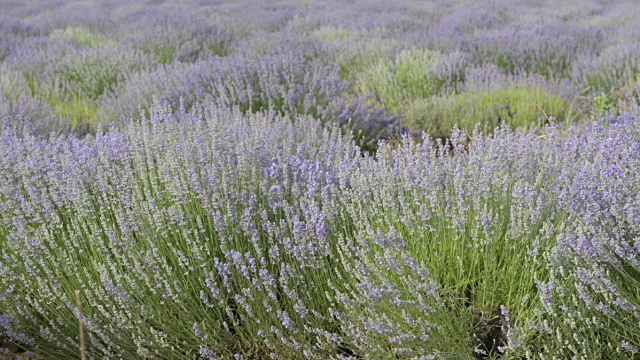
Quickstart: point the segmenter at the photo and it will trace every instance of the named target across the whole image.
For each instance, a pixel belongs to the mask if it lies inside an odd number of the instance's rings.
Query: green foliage
[[[354,85],[356,92],[360,92],[358,90],[360,79],[365,71],[377,63],[390,52],[393,46],[393,42],[373,39],[368,39],[364,42],[355,42],[355,45],[344,47],[340,46],[336,51],[334,60],[340,67],[340,74],[342,79],[348,80]]]
[[[50,34],[50,38],[59,38],[67,40],[71,40],[80,45],[91,47],[97,47],[102,46],[108,43],[109,39],[105,37],[100,34],[96,34],[82,27],[77,26],[75,27],[69,27],[58,29],[54,29]]]
[[[107,69],[100,74],[91,79],[85,76],[78,71],[71,70],[61,75],[54,82],[40,79],[34,74],[26,74],[30,92],[33,97],[43,99],[57,112],[64,118],[69,118],[72,127],[92,127],[96,124],[99,111],[96,101],[105,91],[115,86],[118,77],[117,69]],[[93,70],[99,70],[99,68],[94,67]]]
[[[611,110],[615,107],[616,103],[614,97],[609,94],[601,93],[601,94],[595,97],[594,100],[594,111],[599,112],[607,112]]]
[[[55,111],[59,112],[62,117],[70,119],[72,127],[92,125],[97,123],[97,120],[99,109],[94,101],[77,97],[76,97],[67,101],[62,101],[58,102],[54,99],[50,99],[49,103]]]
[[[153,51],[153,52],[157,58],[159,63],[164,64],[172,63],[173,62],[174,54],[174,50],[172,47],[164,46],[156,46]]]
[[[43,100],[63,116],[70,119],[73,126],[92,127],[96,125],[99,112],[97,101],[105,94],[114,90],[121,81],[129,74],[142,69],[148,66],[148,59],[144,55],[138,54],[128,57],[122,57],[118,54],[117,49],[104,48],[100,49],[83,49],[78,52],[71,52],[62,59],[60,64],[38,64],[27,70],[22,74],[30,97]]]
[[[564,220],[564,216],[552,207],[547,209],[542,217],[531,226],[530,231],[514,236],[511,204],[513,188],[522,185],[512,180],[506,192],[496,187],[484,198],[467,204],[470,210],[464,217],[464,229],[458,229],[451,221],[444,196],[437,204],[413,191],[402,191],[403,185],[397,184],[398,203],[388,202],[388,189],[381,190],[379,197],[371,193],[372,199],[366,206],[351,210],[357,215],[356,224],[367,221],[371,230],[362,233],[388,232],[392,228],[406,241],[409,252],[429,269],[431,274],[443,290],[445,307],[436,307],[436,313],[430,316],[434,331],[429,343],[452,359],[472,359],[470,348],[475,348],[477,352],[496,355],[498,351],[497,347],[507,345],[501,342],[491,346],[492,341],[505,341],[507,328],[512,328],[516,337],[531,336],[522,329],[528,327],[527,322],[536,317],[542,306],[536,287],[537,281],[546,281],[550,276],[545,262],[540,260],[539,255],[549,252],[555,244],[555,227]],[[384,314],[394,318],[401,318],[401,308],[389,307]],[[532,253],[531,248],[544,235],[548,240],[537,249],[537,253]],[[482,217],[492,213],[494,219],[491,225],[482,224]],[[501,312],[501,305],[510,310],[509,320]],[[423,224],[426,215],[429,230],[416,224]],[[424,214],[426,208],[435,209],[434,213]],[[455,198],[456,194],[449,194],[448,198]],[[402,284],[401,279],[396,279],[398,284]],[[398,204],[405,204],[404,209]]]
[[[438,77],[435,72],[437,63],[444,56],[439,52],[428,50],[407,50],[398,54],[393,60],[383,59],[365,69],[357,80],[358,91],[362,94],[374,93],[380,103],[390,111],[396,113],[402,113],[406,104],[412,100],[429,97],[440,94],[446,87],[446,81]]]
[[[331,27],[323,26],[313,32],[312,34],[319,39],[329,41],[344,40],[348,39],[353,32],[352,30],[348,30],[342,27]]]
[[[637,74],[633,80],[628,81],[626,85],[620,89],[615,93],[620,105],[620,111],[632,112],[640,106],[640,74]]]
[[[537,128],[548,122],[552,116],[556,121],[561,122],[577,120],[579,114],[574,108],[575,104],[559,95],[553,94],[541,86],[515,83],[496,88],[486,89],[471,89],[466,92],[427,99],[422,99],[414,102],[408,107],[406,115],[406,125],[423,130],[435,137],[448,137],[456,125],[468,133],[472,133],[478,123],[482,132],[486,134],[492,131],[500,125],[507,125],[524,129]]]
[[[154,44],[150,45],[141,46],[140,49],[142,52],[156,59],[159,64],[169,64],[173,63],[175,55],[175,48],[171,46],[166,46]]]

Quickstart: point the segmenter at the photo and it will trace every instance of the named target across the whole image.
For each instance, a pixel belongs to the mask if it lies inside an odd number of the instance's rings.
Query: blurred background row
[[[310,114],[324,122],[338,122],[356,136],[362,146],[375,147],[376,140],[407,132],[426,132],[435,137],[449,137],[455,124],[471,133],[477,122],[485,133],[502,124],[532,128],[551,122],[587,120],[597,113],[631,106],[638,98],[638,74],[640,70],[640,8],[632,1],[565,1],[560,5],[545,1],[390,1],[246,1],[230,2],[215,1],[175,2],[153,1],[132,5],[128,2],[4,1],[0,5],[0,117],[18,119],[38,133],[73,130],[80,135],[95,131],[99,124],[118,126],[148,110],[154,100],[169,102],[174,108],[207,105],[239,107],[243,112],[270,110],[295,114]]]

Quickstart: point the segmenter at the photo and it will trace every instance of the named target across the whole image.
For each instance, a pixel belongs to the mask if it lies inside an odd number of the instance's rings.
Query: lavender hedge
[[[241,106],[248,111],[275,110],[296,114],[310,114],[326,123],[341,122],[344,132],[353,131],[374,151],[376,140],[392,138],[405,126],[417,132],[443,127],[441,137],[449,137],[455,124],[471,134],[475,123],[441,116],[435,119],[415,119],[416,106],[449,97],[462,105],[462,112],[475,112],[463,99],[475,97],[467,73],[495,67],[487,79],[494,84],[507,84],[502,91],[511,91],[504,77],[515,81],[524,77],[544,77],[549,91],[559,90],[570,105],[577,97],[586,99],[584,106],[549,107],[543,100],[529,99],[524,105],[535,110],[524,122],[535,127],[539,116],[552,116],[557,120],[575,120],[564,115],[570,109],[579,119],[613,109],[618,101],[625,101],[628,93],[619,91],[637,76],[638,10],[622,0],[610,7],[596,2],[565,3],[561,8],[541,2],[495,2],[489,6],[461,2],[429,5],[410,1],[394,4],[360,2],[347,5],[331,2],[315,5],[292,1],[271,5],[220,2],[216,4],[160,2],[151,6],[114,2],[46,2],[2,3],[3,11],[0,46],[0,61],[9,75],[0,82],[0,90],[6,98],[24,93],[46,103],[81,133],[95,132],[98,123],[123,125],[128,117],[136,117],[140,107],[148,111],[154,96],[177,107],[182,96],[187,107],[211,103]],[[347,109],[352,102],[361,102],[362,113],[352,113]],[[488,112],[491,124],[502,121],[502,113]],[[379,121],[374,127],[360,124],[366,119]],[[509,107],[511,99],[500,99],[498,106]]]
[[[83,298],[86,353],[89,358],[156,359],[626,359],[640,358],[640,88],[638,7],[631,1],[495,1],[488,5],[464,0],[440,2],[277,2],[74,2],[52,1],[0,2],[0,358],[70,359],[80,357],[76,290]]]
[[[543,136],[500,129],[489,139],[476,134],[469,145],[461,132],[448,144],[416,143],[409,138],[396,150],[381,150],[375,158],[361,156],[359,149],[341,137],[337,129],[326,130],[309,118],[292,122],[275,114],[251,115],[212,108],[203,113],[171,112],[170,107],[155,105],[149,117],[128,125],[124,132],[102,133],[82,139],[61,135],[45,141],[6,124],[2,132],[2,277],[0,311],[3,315],[3,338],[58,359],[77,353],[77,322],[72,293],[79,288],[86,298],[85,313],[89,353],[98,357],[113,357],[256,356],[322,358],[331,356],[402,357],[471,357],[474,353],[563,357],[605,351],[606,356],[629,356],[639,340],[637,280],[638,183],[640,146],[637,113],[565,132],[547,127]]]

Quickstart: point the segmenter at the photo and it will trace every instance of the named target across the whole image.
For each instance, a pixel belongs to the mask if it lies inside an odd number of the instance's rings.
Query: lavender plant
[[[607,126],[597,125],[565,135],[549,128],[544,138],[502,129],[491,139],[477,133],[466,150],[463,133],[456,133],[451,143],[433,147],[427,138],[420,146],[407,138],[402,148],[362,159],[356,147],[309,121],[272,120],[268,117],[214,110],[199,114],[155,106],[151,118],[129,126],[128,131],[79,140],[63,136],[48,141],[18,136],[11,127],[3,127],[3,193],[2,313],[6,315],[4,337],[23,346],[38,345],[55,359],[76,351],[73,290],[82,289],[87,300],[86,319],[90,352],[97,356],[152,357],[241,355],[319,358],[338,354],[379,357],[398,356],[471,357],[477,354],[576,356],[608,343],[612,354],[633,350],[638,340],[630,329],[637,302],[633,282],[635,250],[622,245],[634,236],[635,182],[627,175],[636,171],[638,148],[631,145],[621,157],[604,150],[585,157],[577,147],[606,143],[616,135],[621,143],[637,143],[637,117],[628,115]],[[589,315],[577,344],[550,340],[545,329],[567,336],[576,330],[576,320]],[[575,181],[613,181],[617,175],[615,198],[600,199],[615,193],[582,189]]]
[[[156,57],[157,61],[163,64],[175,62],[193,62],[200,59],[205,59],[213,55],[224,56],[233,51],[234,33],[223,26],[202,17],[196,12],[188,12],[181,8],[174,11],[161,10],[157,11],[152,9],[135,12],[123,19],[127,25],[121,28],[123,41],[143,51]]]
[[[130,126],[126,133],[103,134],[83,140],[61,137],[45,142],[32,137],[20,138],[10,129],[3,129],[3,174],[11,177],[2,182],[2,292],[3,337],[27,347],[35,343],[52,358],[67,358],[76,351],[74,288],[82,291],[85,299],[85,320],[89,353],[94,356],[182,358],[199,354],[204,357],[275,353],[288,359],[300,355],[319,357],[341,344],[336,339],[338,329],[327,310],[330,303],[321,295],[330,289],[327,281],[347,278],[333,262],[334,247],[329,227],[332,204],[343,174],[359,156],[359,152],[335,132],[328,132],[309,120],[293,125],[289,119],[272,120],[263,116],[243,117],[240,113],[212,110],[205,115],[172,114],[167,107],[154,107],[151,118]],[[23,155],[49,161],[49,165],[19,160]],[[38,242],[27,249],[22,248],[32,240]],[[272,144],[265,153],[264,143]]]
[[[35,54],[17,54],[7,60],[13,71],[20,70],[23,76],[20,80],[27,83],[28,91],[26,95],[45,101],[50,104],[52,108],[71,120],[71,127],[86,125],[95,126],[98,116],[99,109],[95,101],[104,94],[109,92],[130,73],[153,67],[148,57],[130,50],[116,46],[108,46],[92,48],[84,47],[78,48],[73,45],[67,45],[56,48],[47,48]]]
[[[286,52],[279,54],[258,56],[254,58],[233,57],[217,58],[193,66],[179,65],[164,67],[152,72],[133,77],[120,93],[104,99],[102,108],[107,110],[107,119],[131,117],[141,104],[148,103],[157,93],[159,101],[169,101],[176,106],[182,99],[188,107],[210,104],[221,107],[239,107],[242,112],[259,112],[265,110],[294,114],[308,114],[326,123],[337,122],[346,130],[354,132],[366,140],[361,144],[373,148],[379,138],[385,138],[394,132],[400,117],[386,114],[384,110],[364,103],[367,97],[350,97],[348,82],[340,78],[338,69],[333,66],[324,65],[320,62],[306,59],[303,54]],[[148,82],[159,86],[148,86]]]
[[[26,134],[34,136],[46,138],[52,136],[73,132],[69,125],[70,121],[66,118],[59,116],[49,107],[47,103],[32,98],[22,97],[15,99],[5,98],[0,92],[0,128],[10,128],[18,131],[18,134]],[[74,130],[81,131],[80,127]]]
[[[500,30],[479,35],[466,43],[463,48],[472,55],[479,64],[492,63],[500,67],[505,73],[515,75],[536,73],[554,79],[561,79],[569,76],[577,56],[585,53],[589,54],[598,53],[606,43],[607,37],[607,31],[596,27],[572,26],[551,21],[541,24],[539,18],[531,24],[524,22],[519,22]]]

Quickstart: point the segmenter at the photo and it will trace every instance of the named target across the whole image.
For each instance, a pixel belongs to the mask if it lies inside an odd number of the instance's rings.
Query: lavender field
[[[635,0],[437,0],[128,1],[0,0],[0,359],[242,359],[540,359],[640,359],[640,4]]]

